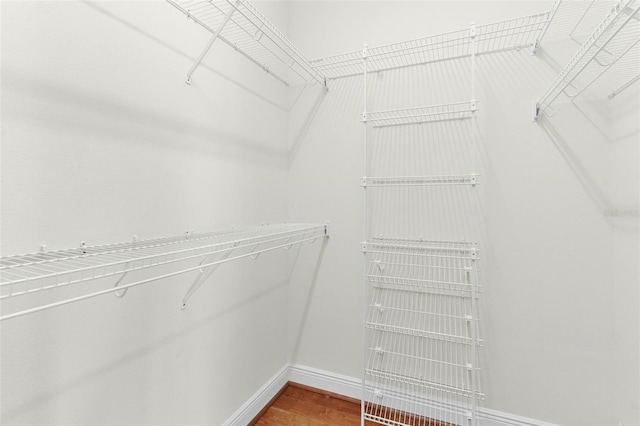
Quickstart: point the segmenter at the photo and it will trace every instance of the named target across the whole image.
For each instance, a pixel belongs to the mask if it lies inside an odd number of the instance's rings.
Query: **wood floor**
[[[360,425],[360,402],[343,397],[327,394],[298,384],[290,383],[284,390],[272,403],[262,415],[256,419],[251,424],[257,426],[325,426],[334,425],[339,426]],[[367,421],[367,425],[374,424]]]
[[[360,426],[361,405],[359,400],[346,397],[295,383],[289,382],[261,413],[248,425],[250,426]],[[398,412],[404,424],[419,426],[455,426],[447,423],[410,415]],[[366,420],[365,425],[369,426],[380,425]]]

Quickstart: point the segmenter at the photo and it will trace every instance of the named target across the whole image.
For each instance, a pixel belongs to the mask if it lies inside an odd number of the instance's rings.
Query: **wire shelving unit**
[[[27,297],[36,293],[53,292],[64,287],[74,287],[72,296],[7,313],[3,310],[0,320],[5,320],[53,308],[106,294],[113,293],[122,298],[129,288],[197,270],[198,276],[182,300],[182,308],[186,307],[187,301],[220,264],[244,258],[257,258],[260,254],[277,249],[289,249],[294,245],[328,236],[328,224],[278,224],[199,234],[189,233],[177,236],[95,246],[83,246],[73,249],[48,251],[0,257],[0,302],[13,298]],[[154,268],[162,265],[175,265],[175,270],[167,273],[150,273],[144,277],[125,284],[124,279],[132,272]],[[99,289],[83,285],[89,282],[110,277],[115,278],[109,287]]]
[[[477,302],[482,290],[479,263],[479,251],[475,228],[475,201],[479,178],[476,168],[475,126],[477,107],[474,84],[476,54],[535,45],[546,28],[550,14],[546,13],[489,25],[422,39],[354,52],[312,62],[317,69],[331,78],[362,74],[364,81],[364,110],[361,120],[364,125],[365,161],[362,182],[365,210],[363,251],[365,259],[363,269],[365,307],[364,324],[365,328],[362,419],[390,426],[407,426],[415,424],[477,426],[479,422],[479,403],[485,396],[480,386],[478,349],[483,342],[479,335]],[[367,111],[367,77],[369,73],[443,60],[469,58],[471,62],[471,100],[461,102],[384,111]],[[470,156],[469,165],[463,169],[467,174],[429,174],[430,165],[415,169],[412,149],[406,146],[397,155],[401,172],[410,166],[421,175],[407,176],[368,176],[374,162],[389,165],[389,151],[369,149],[382,141],[400,145],[408,135],[403,126],[432,125],[452,126],[457,130],[446,134],[462,138],[458,143]],[[441,194],[462,186],[470,188],[464,194],[449,199],[441,215],[421,212],[423,195],[401,195],[402,205],[398,204],[397,194],[406,193],[405,187],[422,187],[415,190]],[[389,220],[399,220],[388,213],[391,208],[400,209],[408,208],[419,212],[406,217],[410,223],[388,228],[411,236],[373,236]],[[433,239],[438,232],[466,235],[466,240]],[[468,133],[452,122],[471,119]],[[380,213],[369,214],[369,205],[384,206]],[[424,231],[430,232],[432,240],[417,236]],[[379,139],[369,137],[370,132],[380,135]],[[431,145],[428,139],[416,145]]]
[[[608,98],[612,98],[633,84],[640,79],[638,60],[640,56],[640,0],[620,0],[613,7],[556,77],[539,99],[534,104],[534,121],[543,113],[553,114],[552,104],[562,95],[573,101],[603,77],[606,73],[614,74],[610,83],[614,85],[609,88]]]
[[[214,42],[219,39],[227,44],[266,72],[286,85],[319,83],[325,85],[325,78],[318,70],[314,69],[302,53],[283,34],[277,27],[268,20],[264,16],[253,4],[246,0],[166,0],[172,5],[212,34],[212,38],[187,74],[187,83],[191,83],[191,76]]]
[[[433,62],[462,58],[471,56],[471,45],[467,29],[456,31],[418,39],[369,48],[367,54],[367,73],[378,72],[425,64]],[[476,27],[475,55],[517,49],[530,48],[534,51],[552,19],[554,9],[546,12]],[[364,67],[361,51],[355,51],[334,56],[316,59],[310,61],[313,68],[330,79],[360,75],[364,73]]]

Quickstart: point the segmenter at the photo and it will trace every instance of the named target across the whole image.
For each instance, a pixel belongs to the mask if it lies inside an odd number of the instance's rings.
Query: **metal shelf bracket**
[[[225,17],[223,21],[219,26],[206,46],[190,69],[187,74],[186,81],[187,85],[191,85],[191,76],[196,69],[202,61],[218,37],[225,26],[231,18],[231,17],[236,10],[236,8],[232,8],[229,12]],[[236,4],[240,3],[236,0]],[[193,17],[194,21],[197,19]]]

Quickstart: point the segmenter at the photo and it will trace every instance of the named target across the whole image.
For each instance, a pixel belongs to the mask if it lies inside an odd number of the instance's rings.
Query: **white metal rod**
[[[552,6],[551,10],[548,12],[548,16],[547,21],[543,27],[539,35],[535,39],[534,43],[538,44],[541,43],[550,25],[553,20],[558,9],[562,1],[563,0],[556,0]]]
[[[199,65],[202,61],[212,46],[215,41],[219,36],[222,30],[232,16],[236,9],[233,7],[225,17],[223,21],[220,25],[216,30],[212,37],[188,72],[186,80],[187,84],[191,84],[191,76],[195,70]]]
[[[367,176],[368,170],[367,149],[368,151],[367,132],[367,72],[368,50],[366,43],[362,51],[363,83],[363,140],[364,144],[363,149],[363,168],[364,176]],[[367,334],[364,325],[367,320],[367,302],[369,293],[367,275],[367,251],[363,249],[363,313],[363,336],[362,345],[363,369],[366,368],[368,355],[367,350]],[[363,187],[363,241],[367,241],[368,233],[368,200],[366,187]],[[362,381],[361,416],[361,426],[365,426],[365,419],[367,399],[366,384],[366,375],[363,374]]]
[[[576,30],[584,18],[595,2],[595,0],[591,0],[591,1],[579,19],[576,23],[574,27],[571,31],[568,36],[569,38],[573,38],[573,35]]]
[[[217,265],[221,263],[232,261],[254,255],[258,253],[262,253],[282,248],[291,244],[291,241],[287,244],[271,247],[254,252],[240,255],[226,259],[192,267],[142,280],[132,283],[99,291],[89,294],[72,298],[57,302],[29,309],[6,315],[0,317],[0,321],[2,321],[30,314],[46,310],[91,298],[145,284],[179,275],[206,267]],[[296,242],[296,244],[321,238],[318,236],[313,236]]]
[[[473,273],[471,285],[471,305],[472,303],[471,313],[473,324],[471,330],[471,336],[472,344],[471,348],[472,358],[471,363],[472,367],[471,380],[471,388],[472,424],[474,426],[479,425],[476,374],[473,370],[477,369],[477,343],[478,345],[475,323],[477,316],[477,287],[476,274]],[[475,68],[476,64],[475,51],[475,24],[471,24],[471,99],[475,101]],[[471,192],[471,218],[470,234],[471,241],[475,243],[477,241],[476,222],[476,209],[477,185],[473,185]],[[476,140],[475,136],[476,118],[476,112],[472,110],[471,135],[471,170],[472,174],[477,174],[476,165]],[[472,262],[472,270],[475,272],[476,263],[475,258]]]
[[[625,90],[640,79],[640,74],[634,77],[630,80],[617,89],[613,90],[611,94],[608,95],[608,98],[611,99],[620,93]]]

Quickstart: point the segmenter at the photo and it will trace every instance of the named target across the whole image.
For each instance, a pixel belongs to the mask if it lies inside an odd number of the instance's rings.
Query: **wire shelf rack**
[[[474,348],[481,346],[483,341],[478,334],[478,320],[474,313],[472,298],[477,297],[482,288],[480,276],[480,252],[475,242],[376,237],[368,239],[363,248],[367,254],[367,267],[366,280],[371,289],[366,311],[365,328],[369,331],[365,375],[369,387],[363,413],[364,418],[378,423],[399,425],[426,424],[462,424],[468,413],[459,407],[472,407],[472,400],[482,400],[485,396],[478,387],[479,363],[470,361],[476,356]],[[477,382],[473,387],[471,381],[475,374]],[[442,401],[434,408],[434,400]]]
[[[467,57],[471,56],[471,43],[468,29],[460,30],[423,38],[375,47],[367,48],[367,72],[377,72],[414,66],[433,62]],[[537,14],[485,25],[477,26],[475,36],[476,40],[475,55],[516,49],[534,46],[545,28],[550,21],[551,13],[545,12]],[[316,59],[310,61],[311,66],[320,73],[331,79],[360,75],[364,72],[363,51],[355,51],[334,56]]]
[[[220,39],[268,73],[286,85],[309,83],[316,83],[325,84],[325,78],[318,70],[314,69],[302,53],[252,4],[246,0],[166,0],[191,19],[213,34],[215,39]],[[197,63],[199,63],[211,44],[210,43]],[[193,67],[188,76],[194,71]]]
[[[312,61],[319,71],[331,78],[363,74],[364,109],[362,116],[365,149],[364,176],[361,181],[364,192],[364,240],[362,249],[365,254],[363,273],[365,296],[363,363],[364,367],[362,419],[385,425],[480,425],[478,407],[485,394],[481,391],[478,349],[480,345],[477,304],[481,290],[475,204],[479,176],[476,171],[476,143],[475,54],[529,46],[534,50],[550,19],[549,12],[481,27],[471,24],[469,29],[411,41],[389,45]],[[367,112],[367,73],[401,68],[443,60],[468,57],[470,61],[471,92],[470,101],[386,111]],[[436,127],[453,137],[424,145],[422,135],[412,144],[413,129],[402,128],[393,136],[390,131],[379,130],[374,134],[381,140],[369,141],[369,129],[418,124],[440,122]],[[468,165],[455,174],[457,161],[445,157],[444,165],[416,164],[415,157],[420,153],[430,156],[442,151],[452,153],[450,141],[459,144],[457,153],[468,153]],[[452,121],[470,118],[470,126],[462,126]],[[473,242],[450,240],[461,235]],[[377,149],[382,140],[389,143],[385,149]],[[402,236],[406,238],[389,238],[385,235]],[[426,234],[430,239],[414,238]]]
[[[363,178],[362,186],[369,187],[398,186],[431,186],[454,185],[475,185],[479,183],[479,175],[475,174],[470,174],[466,175],[447,175],[425,176],[407,176],[385,177],[369,177]]]
[[[619,0],[604,18],[552,82],[547,89],[534,105],[534,120],[544,112],[548,115],[553,115],[553,102],[564,94],[567,98],[574,100],[601,78],[606,73],[615,71],[617,75],[612,81],[616,81],[620,86],[610,87],[610,94],[614,96],[639,79],[637,63],[640,53],[640,0]],[[629,61],[624,60],[631,57]]]
[[[476,101],[454,103],[437,105],[394,110],[367,112],[366,121],[372,123],[372,128],[377,128],[417,124],[442,121],[466,119],[471,118],[471,113],[476,110]]]
[[[382,346],[367,348],[370,355],[365,370],[365,376],[369,385],[365,389],[365,399],[372,402],[366,405],[363,414],[364,419],[387,425],[409,426],[418,425],[449,426],[468,424],[469,412],[466,407],[472,399],[484,400],[485,394],[480,390],[472,391],[470,387],[470,377],[479,373],[478,369],[470,369],[468,365],[458,361],[447,363],[435,362],[430,358],[432,353],[440,348],[433,344],[425,345],[418,342],[404,342],[399,345],[408,346],[409,350],[399,354],[385,351]],[[431,353],[414,355],[417,347],[428,347]],[[411,394],[406,393],[407,388],[413,389]],[[402,359],[393,359],[402,354]],[[438,379],[425,379],[431,376]],[[397,366],[404,366],[400,370]]]
[[[113,292],[122,297],[128,288],[193,271],[200,271],[200,276],[205,278],[222,263],[247,257],[257,258],[261,253],[282,248],[289,248],[293,245],[327,236],[327,225],[313,224],[278,224],[209,233],[194,234],[95,246],[0,257],[0,301],[109,277],[118,277],[114,286],[96,291],[93,287],[65,299],[0,316],[0,321],[24,315]],[[132,272],[185,261],[198,262],[195,266],[182,266],[167,274],[157,275],[126,284],[122,284],[123,277]],[[190,291],[189,296],[200,286],[202,279]]]

